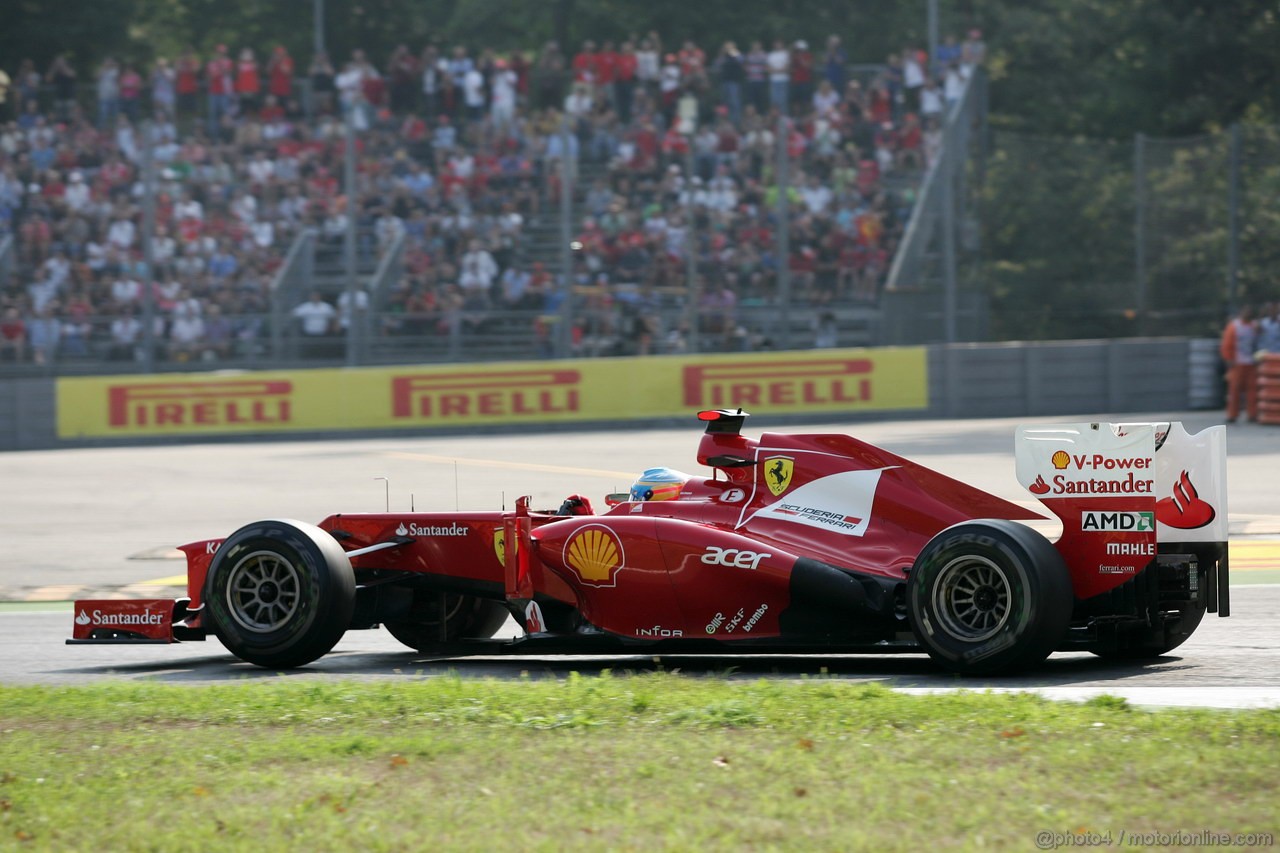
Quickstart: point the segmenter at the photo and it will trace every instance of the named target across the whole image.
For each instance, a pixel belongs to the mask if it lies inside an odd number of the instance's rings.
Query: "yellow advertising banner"
[[[929,404],[925,348],[885,348],[690,356],[670,356],[442,366],[416,366],[140,376],[62,378],[57,381],[57,425],[59,438],[167,436],[402,428],[429,428],[528,423],[619,420],[679,415],[709,408],[740,407],[759,415],[923,409]]]

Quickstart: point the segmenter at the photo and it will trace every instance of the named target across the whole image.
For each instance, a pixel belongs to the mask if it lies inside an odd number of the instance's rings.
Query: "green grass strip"
[[[660,673],[509,681],[438,678],[374,683],[277,681],[194,687],[143,684],[0,688],[0,850],[309,850],[812,849],[828,850],[1033,849],[1038,832],[1275,832],[1280,759],[1280,711],[1140,710],[1109,696],[1078,705],[1021,694],[900,695],[880,686],[815,679],[797,682],[697,679]]]

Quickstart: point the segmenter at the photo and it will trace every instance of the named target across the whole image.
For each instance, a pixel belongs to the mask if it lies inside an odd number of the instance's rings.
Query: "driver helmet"
[[[629,499],[633,501],[670,500],[677,498],[683,486],[690,478],[687,474],[665,467],[649,468],[641,473],[630,489]]]

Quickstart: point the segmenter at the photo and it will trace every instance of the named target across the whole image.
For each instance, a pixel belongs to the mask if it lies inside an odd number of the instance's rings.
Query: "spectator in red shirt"
[[[418,62],[406,45],[400,44],[394,50],[389,60],[387,68],[387,77],[389,81],[390,99],[390,106],[393,112],[398,113],[408,112],[414,105],[418,79]]]
[[[637,172],[646,173],[651,172],[657,167],[657,159],[660,148],[660,141],[656,127],[652,119],[644,119],[643,123],[636,133],[634,141],[636,148],[635,155],[632,166]]]
[[[842,231],[833,231],[832,236],[832,248],[837,252],[835,285],[837,297],[848,297],[859,292],[861,272],[866,263],[866,248],[858,245],[855,241],[844,239]]]
[[[22,362],[25,358],[26,342],[27,337],[25,324],[17,307],[8,307],[5,312],[4,317],[0,324],[0,361]]]
[[[885,81],[878,78],[871,86],[869,94],[868,113],[869,120],[878,125],[892,120],[892,101],[890,91]]]
[[[907,113],[904,118],[903,125],[898,137],[897,167],[902,168],[914,168],[919,169],[924,167],[922,147],[923,133],[918,116],[914,113]]]
[[[295,62],[283,45],[277,45],[274,49],[267,65],[268,81],[268,92],[276,98],[279,103],[284,104],[288,102],[292,96]]]
[[[686,40],[678,54],[678,61],[681,73],[681,78],[692,88],[699,90],[706,89],[706,53],[692,41]]]
[[[198,108],[197,98],[199,90],[199,81],[200,63],[191,47],[187,47],[178,58],[175,65],[176,76],[175,87],[179,112],[185,115],[194,114]]]
[[[607,103],[611,103],[614,96],[614,85],[617,75],[617,70],[619,58],[612,41],[605,41],[602,47],[596,54],[596,77],[595,81],[597,94],[600,99]]]
[[[873,159],[866,158],[859,161],[855,183],[858,190],[864,197],[870,197],[880,180],[880,173],[877,162]]]
[[[731,167],[735,164],[740,146],[741,140],[735,125],[724,112],[724,108],[720,107],[721,115],[716,127],[717,139],[716,149],[717,161],[721,166]]]
[[[366,103],[375,109],[385,106],[386,98],[386,82],[371,64],[368,64],[360,84],[361,91]]]
[[[625,125],[630,124],[637,76],[638,62],[632,43],[624,40],[616,57],[613,100],[621,123]]]
[[[517,93],[520,98],[527,96],[529,91],[529,80],[531,69],[531,64],[528,56],[525,51],[516,50],[511,53],[509,60],[509,68],[517,75]]]
[[[662,150],[668,162],[674,167],[678,168],[677,164],[683,164],[684,158],[689,150],[689,140],[684,134],[680,133],[676,123],[672,123],[662,139]]]
[[[802,295],[807,298],[815,298],[817,294],[815,288],[817,268],[817,252],[811,245],[802,244],[792,252],[789,261],[789,266],[796,295]]]
[[[257,62],[252,49],[247,47],[241,50],[236,67],[234,90],[239,99],[240,110],[242,114],[248,114],[254,112],[258,108],[261,91],[261,79]]]
[[[141,75],[133,64],[127,62],[124,66],[119,79],[121,109],[131,122],[136,122],[141,114],[141,98],[144,82]]]
[[[795,108],[802,111],[807,111],[811,105],[814,86],[813,81],[813,57],[805,40],[799,40],[794,43],[794,48],[791,53],[790,70],[791,93],[789,103]]]
[[[228,55],[226,45],[220,44],[215,48],[215,54],[206,65],[205,69],[208,104],[208,127],[211,134],[216,133],[223,117],[230,109],[233,92],[233,84],[234,64]]]
[[[259,112],[259,119],[265,125],[280,121],[285,117],[285,110],[276,96],[272,94],[269,94],[265,97],[263,106]]]
[[[583,43],[582,50],[575,56],[572,62],[573,79],[575,83],[583,83],[594,84],[597,72],[597,57],[595,44],[590,39]]]

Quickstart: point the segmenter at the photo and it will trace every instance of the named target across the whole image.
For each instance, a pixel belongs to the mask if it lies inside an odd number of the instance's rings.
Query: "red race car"
[[[328,653],[348,630],[384,626],[402,643],[425,654],[695,654],[925,652],[947,669],[970,674],[1005,672],[1036,665],[1055,650],[1087,650],[1106,657],[1158,657],[1186,640],[1206,611],[1228,616],[1225,431],[1220,425],[1191,436],[1178,424],[1068,424],[1019,428],[1015,440],[1018,480],[1063,523],[1056,543],[1023,522],[1044,516],[846,435],[764,433],[758,440],[741,435],[746,412],[718,409],[698,414],[705,426],[696,457],[711,476],[692,477],[666,469],[646,470],[628,494],[610,495],[604,513],[576,494],[554,511],[535,511],[521,498],[513,511],[335,514],[314,525],[289,519],[249,523],[228,537],[187,544],[188,598],[77,601],[73,643],[176,642],[215,636],[238,658],[269,668],[300,667]],[[510,616],[524,629],[519,638],[492,639]]]

